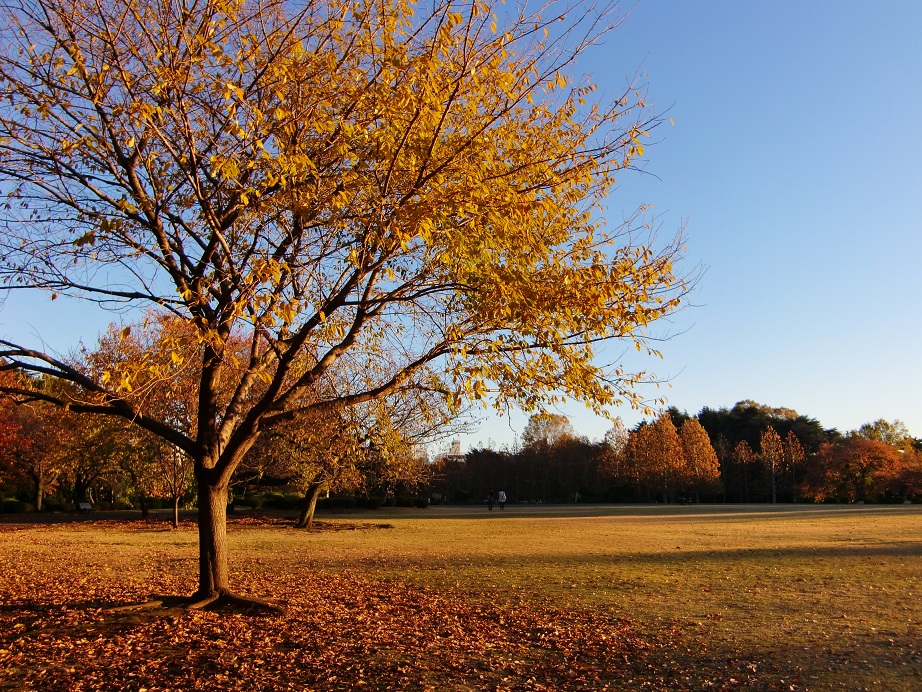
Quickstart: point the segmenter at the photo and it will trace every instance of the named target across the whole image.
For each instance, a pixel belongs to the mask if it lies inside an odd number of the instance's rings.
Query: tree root
[[[150,601],[109,608],[105,609],[112,613],[148,610],[152,610],[165,607],[165,603],[163,599],[155,599]]]
[[[279,606],[260,600],[241,596],[225,591],[220,592],[194,595],[182,606],[188,609],[227,612],[235,612],[253,615],[280,615],[285,613],[284,609]]]
[[[225,591],[205,594],[196,594],[190,597],[158,597],[146,602],[108,608],[107,612],[116,613],[138,611],[160,611],[164,614],[177,612],[177,610],[201,610],[215,612],[232,612],[253,615],[281,615],[285,612],[282,607],[256,599],[244,597]]]

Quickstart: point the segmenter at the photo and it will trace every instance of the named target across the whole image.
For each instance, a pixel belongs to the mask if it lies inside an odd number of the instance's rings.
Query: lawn
[[[113,609],[158,595],[187,594],[194,589],[197,564],[194,524],[170,531],[164,523],[102,518],[74,523],[0,523],[0,689],[85,690],[292,689],[663,689],[914,690],[922,688],[922,508],[911,506],[707,506],[507,507],[505,511],[446,507],[321,515],[317,531],[298,531],[282,518],[237,515],[229,528],[234,580],[239,591],[284,605],[285,615],[258,617],[237,613]]]

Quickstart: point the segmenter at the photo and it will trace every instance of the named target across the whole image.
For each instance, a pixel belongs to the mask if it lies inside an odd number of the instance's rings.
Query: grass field
[[[66,524],[0,524],[0,689],[661,689],[922,690],[922,508],[911,506],[712,506],[508,507],[504,512],[440,507],[320,516],[318,531],[298,531],[279,518],[236,517],[229,529],[234,579],[239,591],[285,604],[286,615],[267,617],[168,610],[125,612],[110,608],[162,594],[187,594],[195,588],[196,534],[191,523],[174,532],[159,523],[105,519]]]

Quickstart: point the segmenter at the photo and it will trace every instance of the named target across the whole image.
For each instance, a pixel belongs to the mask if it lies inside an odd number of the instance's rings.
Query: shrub
[[[304,495],[297,493],[289,493],[287,494],[274,494],[271,503],[267,501],[266,505],[273,508],[287,510],[298,509],[303,505]]]
[[[429,499],[421,497],[416,499],[416,508],[427,508],[429,505]]]
[[[237,506],[241,506],[250,507],[254,509],[258,509],[262,507],[266,499],[262,494],[251,494],[239,498],[235,498],[234,503]]]
[[[8,499],[1,502],[0,505],[0,511],[7,513],[25,513],[34,511],[34,506],[28,503],[14,499]]]
[[[72,504],[56,496],[52,496],[43,499],[42,506],[43,511],[47,511],[51,512],[56,511],[72,511],[73,507]]]

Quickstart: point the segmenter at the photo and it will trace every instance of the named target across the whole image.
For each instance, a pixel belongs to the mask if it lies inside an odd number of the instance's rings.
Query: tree
[[[797,498],[796,492],[798,480],[800,476],[799,471],[803,468],[806,458],[804,450],[799,440],[793,431],[789,431],[784,441],[784,463],[785,467],[790,473],[790,490],[792,494],[792,498],[795,502]]]
[[[746,441],[751,449],[760,449],[762,432],[770,426],[783,438],[793,431],[807,454],[814,454],[823,443],[836,440],[841,437],[837,430],[824,430],[818,421],[799,414],[792,409],[781,407],[777,408],[759,404],[750,400],[740,401],[730,409],[712,409],[705,406],[696,416],[716,445],[721,436],[725,438],[731,451],[740,441]],[[726,462],[733,462],[733,457],[717,452],[725,465],[723,477],[727,499],[731,501],[747,502],[763,494],[770,497],[771,489],[766,486],[767,477],[762,468],[754,464],[741,465],[733,463],[728,466]],[[781,497],[794,492],[782,487]]]
[[[760,452],[759,456],[765,469],[769,472],[771,479],[771,499],[772,503],[777,503],[777,473],[783,462],[784,456],[784,451],[782,439],[774,429],[773,427],[769,426],[762,433],[760,440]]]
[[[169,313],[161,311],[149,311],[137,324],[123,326],[111,325],[93,352],[84,354],[85,369],[99,379],[106,377],[129,383],[130,390],[122,392],[123,399],[139,411],[163,421],[187,436],[192,435],[197,426],[198,383],[201,378],[200,361],[201,345],[193,325]],[[170,498],[173,511],[172,522],[174,529],[179,527],[179,503],[190,490],[193,472],[192,460],[186,452],[168,440],[147,430],[139,429],[124,441],[131,447],[132,453],[124,457],[123,468],[130,477],[139,493],[145,514],[144,499],[148,490]],[[227,401],[231,394],[224,388],[218,390],[221,401]],[[240,343],[232,342],[228,345],[231,349]]]
[[[645,333],[650,322],[676,311],[687,287],[673,270],[682,239],[657,246],[637,216],[610,228],[600,221],[600,205],[620,174],[643,154],[642,140],[658,122],[633,84],[610,102],[593,102],[593,85],[568,76],[572,62],[604,33],[605,16],[571,4],[493,11],[487,3],[414,5],[398,0],[371,5],[346,1],[299,4],[276,0],[182,4],[135,0],[29,0],[3,8],[0,86],[8,104],[0,112],[0,181],[7,192],[0,233],[0,276],[6,289],[36,289],[96,301],[103,307],[164,309],[193,327],[199,344],[196,425],[191,433],[127,396],[152,372],[145,361],[114,376],[8,340],[1,341],[4,366],[54,376],[76,385],[66,396],[3,387],[19,400],[41,398],[79,413],[119,416],[175,445],[192,460],[197,485],[200,577],[195,603],[231,602],[225,529],[228,486],[238,465],[263,431],[317,409],[355,405],[421,385],[456,402],[493,396],[497,407],[515,399],[528,411],[573,396],[599,409],[620,400],[644,406],[636,387],[649,376],[597,365],[599,345],[619,338],[653,354]],[[367,376],[306,404],[300,395],[345,361]]]
[[[264,436],[251,451],[258,452],[262,465],[268,461],[276,474],[291,478],[293,482],[304,494],[304,501],[301,512],[295,524],[299,528],[312,528],[316,504],[321,491],[325,488],[336,490],[337,486],[356,485],[358,481],[355,467],[357,459],[362,452],[361,432],[348,417],[348,411],[318,411],[303,418],[276,426]]]
[[[564,415],[541,412],[530,416],[529,421],[522,435],[522,448],[552,447],[562,441],[576,438],[576,434],[568,418]]]
[[[679,433],[683,447],[686,470],[689,486],[698,499],[702,493],[710,493],[720,486],[720,464],[715,451],[705,430],[695,418],[689,418],[680,426]]]
[[[60,474],[58,480],[59,491],[76,510],[81,502],[97,503],[101,499],[97,493],[116,475],[125,455],[133,453],[125,444],[127,422],[116,418],[84,416],[69,414],[64,417],[64,424],[56,430],[61,439],[57,453],[60,460]]]
[[[783,437],[793,430],[807,451],[811,453],[816,452],[821,444],[832,441],[841,437],[836,430],[824,430],[818,421],[799,414],[791,409],[782,407],[776,408],[760,404],[750,400],[737,402],[731,409],[712,409],[705,406],[696,416],[714,440],[722,433],[734,447],[738,441],[744,440],[752,447],[758,446],[762,431],[770,425]]]
[[[880,500],[895,487],[899,486],[902,469],[901,453],[890,445],[881,441],[870,440],[855,433],[838,443],[828,443],[821,448],[803,486],[806,493],[816,501],[830,500],[851,502]]]
[[[417,442],[424,438],[413,438],[410,428],[401,429],[396,426],[384,401],[378,401],[371,411],[369,407],[314,410],[305,417],[276,426],[253,447],[246,465],[261,467],[261,472],[284,478],[304,493],[304,501],[295,527],[312,529],[317,501],[322,491],[354,491],[386,487],[385,494],[399,483],[414,485],[424,482],[426,469],[416,450]]]
[[[748,470],[754,463],[756,458],[749,444],[744,440],[737,443],[732,452],[732,458],[742,479],[742,500],[749,503],[749,497]]]
[[[621,418],[615,418],[612,423],[612,427],[607,431],[604,437],[602,451],[602,470],[606,476],[621,484],[629,480],[627,469],[625,465],[629,439],[630,435]]]
[[[62,425],[65,413],[39,403],[28,406],[13,407],[8,405],[0,407],[0,468],[4,469],[0,475],[0,481],[16,486],[23,495],[28,497],[38,511],[42,510],[44,498],[52,493],[62,470],[65,456],[61,451],[67,436],[67,429]]]
[[[726,502],[730,493],[731,485],[731,474],[734,460],[733,451],[728,440],[724,434],[720,433],[713,445],[720,467],[720,474],[723,490],[723,501]]]
[[[682,485],[685,466],[684,452],[682,442],[668,413],[663,413],[653,424],[643,424],[632,432],[628,446],[630,458],[635,468],[635,472],[640,480],[654,495],[661,493],[664,502],[668,502]]]
[[[883,442],[897,448],[902,448],[907,449],[911,447],[912,439],[906,426],[901,420],[895,420],[891,422],[884,419],[879,419],[871,423],[867,423],[861,426],[857,432],[858,435],[867,439]]]

